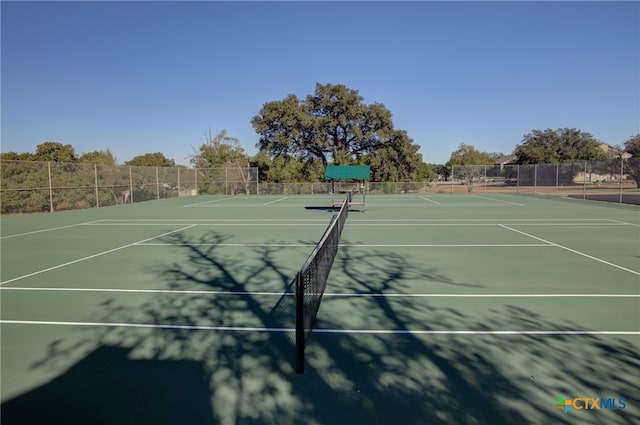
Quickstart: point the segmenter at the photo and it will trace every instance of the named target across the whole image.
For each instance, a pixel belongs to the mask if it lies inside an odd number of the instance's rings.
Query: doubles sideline
[[[640,335],[640,331],[599,331],[577,330],[420,330],[398,329],[320,329],[313,329],[313,333],[332,334],[376,334],[399,335],[546,335],[550,336],[557,335],[580,335],[584,336],[607,335]],[[136,328],[146,328],[176,330],[194,330],[240,332],[271,332],[288,333],[295,332],[295,328],[244,327],[218,326],[190,325],[154,324],[136,323],[90,322],[53,321],[0,320],[0,324],[9,325],[69,326],[101,327]]]

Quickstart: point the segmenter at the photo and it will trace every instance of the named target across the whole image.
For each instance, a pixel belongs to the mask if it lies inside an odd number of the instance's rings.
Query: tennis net
[[[349,204],[354,193],[350,192],[342,203],[339,212],[333,216],[331,221],[320,240],[300,270],[295,276],[296,304],[296,372],[300,374],[304,373],[304,352],[307,341],[311,333],[326,286],[329,274],[338,250],[339,240],[348,214]]]

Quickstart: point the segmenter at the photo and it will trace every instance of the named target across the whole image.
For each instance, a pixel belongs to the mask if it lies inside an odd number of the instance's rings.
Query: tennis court
[[[314,328],[305,351],[305,374],[295,374],[295,317],[293,279],[329,223],[334,212],[305,206],[332,205],[331,196],[205,196],[170,199],[113,207],[1,219],[1,357],[2,423],[127,424],[518,424],[529,423],[640,424],[640,212],[639,207],[521,195],[491,194],[470,195],[406,195],[367,196],[366,212],[350,211]],[[565,412],[560,399],[605,399],[604,405],[582,400]]]

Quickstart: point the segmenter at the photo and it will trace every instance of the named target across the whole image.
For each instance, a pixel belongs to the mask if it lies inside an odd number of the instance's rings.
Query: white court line
[[[289,196],[285,197],[279,199],[264,203],[261,205],[268,205],[284,200],[290,198],[288,197]]]
[[[510,204],[518,206],[526,206],[525,204],[502,200],[484,196],[476,195],[469,195],[476,198],[489,200],[503,203]]]
[[[313,328],[312,333],[337,334],[381,334],[404,335],[494,335],[578,335],[640,335],[640,331],[598,331],[576,330],[421,330],[393,329],[389,330],[381,329],[321,329]],[[243,327],[219,326],[191,325],[151,324],[139,323],[87,322],[8,320],[0,320],[0,324],[35,325],[64,326],[109,327],[166,329],[196,330],[248,332],[271,332],[288,333],[296,330],[293,328]]]
[[[449,244],[356,244],[345,243],[339,242],[340,247],[510,247],[553,247],[555,245],[538,243],[539,244]],[[155,243],[140,243],[136,246],[211,246],[234,247],[306,247],[318,245],[315,243],[302,244],[286,243],[192,243],[182,243],[178,244],[168,243]]]
[[[438,207],[448,207],[452,208],[459,207],[492,207],[496,208],[515,207],[525,207],[525,204],[507,203],[500,204],[494,203],[441,203]],[[383,204],[375,203],[375,208],[398,208],[398,204]],[[401,206],[404,208],[424,208],[426,204],[406,204]]]
[[[207,222],[193,223],[194,220],[185,221],[183,222],[160,222],[162,221],[151,223],[129,223],[125,222],[113,223],[97,223],[91,225],[98,226],[153,226],[182,225],[215,226],[239,226],[243,227],[248,226],[261,226],[265,227],[272,226],[326,226],[328,222],[325,220],[316,220],[316,222],[310,223],[305,222],[289,223],[282,223],[278,222],[270,223],[254,223],[232,222]]]
[[[378,226],[389,225],[428,225],[432,226],[441,225],[483,225],[487,226],[508,223],[531,226],[539,225],[556,226],[614,226],[633,225],[635,224],[608,219],[566,219],[562,218],[554,219],[493,219],[489,218],[483,219],[366,219],[350,218],[347,224],[351,226],[356,225],[374,225]],[[286,225],[326,225],[326,219],[105,219],[81,224],[87,226],[115,226],[120,225],[124,226],[181,225],[197,224],[204,225],[236,225],[240,226],[251,225],[280,225],[279,223]]]
[[[611,219],[606,219],[609,221],[616,223],[633,226],[640,227],[640,224],[636,224],[622,221]]]
[[[114,223],[105,222],[86,224],[83,226],[186,226],[190,224],[196,224],[200,226],[225,226],[229,227],[238,226],[242,227],[249,226],[261,226],[265,227],[276,226],[327,226],[327,220],[299,221],[294,223],[272,222],[244,223],[240,221],[234,222],[217,222],[213,221],[193,223],[198,220],[175,221],[171,222],[167,220],[166,222],[159,221],[151,223],[137,222],[128,223],[125,221]],[[347,223],[348,226],[440,226],[496,226],[501,223],[484,223],[480,222],[466,223],[447,223],[441,222],[431,223],[406,220],[403,222],[388,220],[352,220]],[[513,224],[524,226],[549,226],[615,227],[628,226],[628,224],[621,223],[537,223],[518,222]]]
[[[313,328],[312,333],[339,334],[382,334],[405,335],[551,335],[549,336],[558,335],[640,335],[640,331],[597,331],[577,330],[573,331],[567,330],[474,330],[416,330],[397,329],[395,330],[373,329],[319,329]]]
[[[193,225],[186,226],[179,229],[168,232],[158,235],[139,241],[118,247],[112,249],[88,256],[84,257],[68,262],[41,270],[4,281],[0,282],[0,286],[1,285],[19,280],[50,271],[57,269],[80,262],[94,258],[120,250],[133,246],[137,244],[152,240],[156,238],[164,236],[184,230],[196,226],[195,224],[191,224]]]
[[[419,196],[419,198],[420,198],[427,201],[431,202],[437,205],[443,205],[439,202],[435,201],[423,196]]]
[[[458,294],[434,293],[324,293],[323,297],[348,298],[640,298],[640,294],[589,294],[569,293],[547,294],[536,293],[522,294]],[[191,290],[156,289],[133,289],[111,288],[73,288],[51,287],[0,287],[1,291],[68,292],[111,293],[167,294],[226,296],[224,295],[243,296],[275,296],[279,297],[286,296],[295,297],[295,292],[233,291]]]
[[[549,247],[554,245],[546,244],[354,244],[340,243],[339,246],[358,247],[455,247],[510,247],[508,248],[517,247]]]
[[[135,246],[188,246],[192,247],[201,246],[211,246],[234,247],[312,247],[317,245],[317,243],[298,244],[290,243],[174,243],[140,243]],[[342,246],[344,244],[339,244]]]
[[[573,249],[554,243],[519,230],[514,229],[506,225],[500,224],[499,226],[512,231],[529,237],[554,246],[568,251],[602,263],[636,275],[640,276],[640,272],[635,271],[618,265],[601,259]]]
[[[202,205],[207,204],[229,200],[236,198],[237,197],[227,197],[229,198],[225,198],[207,201],[192,204],[184,205],[183,208],[186,207],[191,207],[198,206]]]
[[[563,221],[573,222],[594,221],[592,222],[612,221],[609,219],[592,219],[570,218],[571,219],[563,218],[549,218],[545,219],[541,218],[499,218],[491,219],[493,218],[467,219],[450,219],[446,218],[440,219],[352,219],[350,217],[349,221],[374,221],[378,222],[382,221],[397,222],[412,222],[416,221],[437,222],[485,222],[483,221],[492,222],[512,222],[510,221],[520,222],[524,221],[529,222],[565,222]]]
[[[183,219],[107,219],[86,223],[84,224],[91,224],[110,223],[117,224],[122,222],[129,223],[154,223],[159,222],[163,224],[166,222],[171,222],[174,224],[180,224],[185,221],[188,220],[193,223],[222,222],[238,222],[242,224],[245,222],[320,222],[326,223],[327,219],[309,219],[311,218],[297,219],[294,218],[290,219],[225,219],[221,218],[209,219],[197,219],[185,218]]]
[[[175,294],[198,295],[224,295],[247,296],[295,296],[295,293],[284,292],[262,292],[258,291],[254,292],[246,291],[223,291],[201,290],[183,290],[161,289],[134,289],[112,288],[74,288],[52,287],[6,287],[0,287],[1,291],[17,291],[70,292],[108,293],[128,293],[151,294]]]
[[[73,326],[106,327],[146,328],[159,329],[205,330],[214,331],[258,332],[291,332],[296,330],[292,328],[276,328],[254,327],[239,327],[217,326],[181,325],[159,324],[129,323],[95,322],[38,321],[18,320],[0,320],[0,324],[42,325]]]
[[[494,227],[500,225],[499,223],[479,223],[481,222],[473,223],[363,223],[351,222],[347,221],[346,226],[387,226],[391,227],[414,226],[440,226],[444,227],[451,226],[490,226]],[[522,223],[518,223],[519,225]]]
[[[79,223],[70,225],[44,229],[28,232],[0,237],[0,239],[5,239],[23,236],[34,234],[51,231],[56,230],[64,229],[79,226],[88,225],[97,223],[93,221],[91,222]]]

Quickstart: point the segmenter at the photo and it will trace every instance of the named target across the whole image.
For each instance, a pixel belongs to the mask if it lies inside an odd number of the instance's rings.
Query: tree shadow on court
[[[455,335],[407,333],[355,335],[314,334],[309,363],[323,372],[329,357],[336,368],[341,368],[354,384],[352,396],[359,400],[358,417],[367,409],[369,418],[380,423],[453,423],[460,424],[483,423],[574,423],[575,418],[566,416],[554,406],[559,396],[616,398],[626,398],[628,405],[638,406],[640,387],[636,379],[640,364],[636,347],[624,339],[594,335],[500,335],[465,334]],[[353,328],[373,330],[481,331],[490,330],[586,330],[580,324],[569,322],[553,322],[528,309],[508,304],[488,311],[484,319],[460,307],[452,308],[425,298],[361,297],[352,297],[334,307],[325,301],[319,327],[325,329],[339,329],[349,322],[344,315],[353,316]],[[339,265],[343,280],[364,293],[377,294],[412,293],[406,282],[415,279],[415,274],[424,268],[407,267],[401,256],[381,250],[363,252],[355,247],[343,247]],[[584,423],[635,423],[640,417],[634,410],[609,409],[579,419]],[[427,273],[432,282],[468,286],[463,282],[453,282],[433,273]],[[362,264],[356,271],[353,264]]]
[[[2,403],[1,418],[3,424],[58,424],[75,425],[98,424],[155,424],[159,425],[190,424],[210,424],[214,422],[210,401],[208,372],[201,361],[185,360],[134,359],[130,357],[131,348],[102,345],[51,381],[33,390]]]
[[[559,397],[624,397],[637,407],[637,348],[620,338],[594,335],[466,335],[409,333],[413,330],[581,330],[580,325],[568,322],[553,323],[529,310],[512,304],[480,316],[473,312],[425,298],[413,297],[415,281],[424,283],[424,289],[448,287],[480,287],[478,282],[456,282],[433,266],[412,262],[396,252],[348,245],[341,247],[330,277],[329,289],[318,314],[318,331],[312,334],[307,349],[305,375],[294,374],[294,313],[291,283],[295,272],[284,259],[287,255],[304,260],[312,247],[281,248],[277,242],[229,250],[225,244],[232,236],[211,230],[194,239],[178,233],[161,238],[179,252],[172,264],[157,264],[151,271],[160,287],[192,292],[156,293],[134,306],[112,297],[104,302],[102,321],[152,324],[158,327],[141,328],[123,327],[78,330],[87,336],[78,342],[57,341],[37,367],[46,367],[93,344],[126,351],[126,358],[170,364],[187,364],[202,367],[203,372],[187,373],[174,392],[186,392],[192,387],[202,394],[200,378],[206,376],[210,415],[174,423],[231,424],[399,424],[463,424],[573,423],[576,418],[553,407]],[[579,412],[580,423],[635,423],[640,417],[632,410]],[[140,376],[140,390],[155,394],[160,386],[155,378]],[[50,395],[60,387],[54,381],[26,395],[46,391]],[[345,329],[378,330],[382,333],[339,333]],[[73,396],[85,390],[79,386],[70,386],[64,393]],[[69,370],[92,374],[81,362]],[[354,294],[405,294],[401,296],[347,296]],[[127,372],[128,366],[114,365],[111,371]],[[189,406],[178,403],[173,407],[180,413]],[[137,423],[152,423],[143,418]]]

